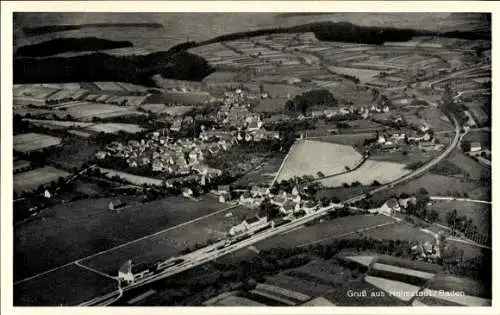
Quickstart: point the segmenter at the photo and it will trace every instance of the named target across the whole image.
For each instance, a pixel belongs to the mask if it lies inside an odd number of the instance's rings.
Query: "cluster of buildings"
[[[345,115],[354,114],[360,115],[364,119],[368,119],[372,113],[387,113],[391,111],[388,105],[383,106],[375,105],[370,106],[372,107],[367,107],[361,106],[357,107],[353,106],[347,107],[343,107],[336,109],[331,109],[315,110],[310,113],[313,118],[331,118],[337,116],[341,116]]]
[[[172,175],[186,175],[195,171],[200,174],[219,174],[221,170],[212,169],[202,164],[206,156],[215,155],[222,151],[226,151],[236,142],[223,139],[211,142],[207,142],[197,139],[180,139],[173,141],[167,136],[160,136],[159,133],[153,133],[150,139],[143,139],[140,141],[132,140],[125,144],[118,142],[114,142],[107,146],[105,151],[101,151],[96,154],[97,159],[104,159],[108,156],[123,158],[130,167],[150,166],[152,171]]]

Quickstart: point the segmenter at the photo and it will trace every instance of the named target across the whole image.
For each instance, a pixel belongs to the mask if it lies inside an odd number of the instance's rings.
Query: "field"
[[[236,187],[239,186],[245,186],[250,187],[254,185],[267,185],[271,183],[279,168],[283,160],[283,155],[273,157],[268,160],[260,167],[247,173],[240,178],[231,184]]]
[[[362,157],[355,149],[350,146],[316,141],[305,140],[297,143],[291,148],[288,158],[286,159],[277,179],[279,181],[292,178],[296,176],[310,175],[315,176],[317,172],[321,171],[326,176],[344,172],[346,166],[351,168],[355,167]]]
[[[431,243],[435,239],[430,235],[421,231],[420,229],[405,223],[398,223],[383,227],[370,231],[362,232],[362,237],[369,237],[377,239],[383,239],[402,240],[414,242],[421,241],[430,241]],[[359,238],[359,235],[355,236]]]
[[[38,125],[48,127],[52,126],[59,127],[67,128],[68,127],[87,127],[92,125],[92,123],[81,122],[75,121],[68,121],[48,120],[28,119],[24,119],[34,125]]]
[[[324,136],[316,138],[313,140],[346,145],[350,145],[356,147],[363,147],[363,144],[366,139],[372,139],[376,137],[376,133],[369,132],[369,133],[344,134]]]
[[[390,190],[382,192],[376,194],[373,198],[377,200],[385,200],[391,196],[400,194],[404,192],[410,194],[416,193],[421,187],[426,189],[430,195],[440,195],[444,196],[448,195],[452,192],[458,191],[461,192],[469,192],[470,198],[476,198],[472,195],[471,191],[481,186],[474,182],[468,182],[462,179],[458,178],[428,173],[405,184],[396,186]]]
[[[369,190],[369,188],[365,189],[365,187],[361,186],[354,186],[356,187],[352,187],[344,188],[346,187],[328,188],[323,188],[318,191],[315,196],[315,198],[321,198],[325,197],[329,199],[334,198],[336,198],[342,201],[342,200],[346,200],[356,196],[359,195],[363,194],[365,190]]]
[[[35,133],[27,133],[18,135],[13,137],[13,146],[15,151],[26,153],[37,150],[61,144],[61,138],[54,137],[47,135]]]
[[[382,161],[399,163],[407,165],[412,163],[421,162],[426,162],[438,156],[441,151],[425,151],[427,152],[419,151],[416,152],[408,150],[408,154],[403,154],[403,150],[399,150],[395,152],[385,152],[381,151],[370,154],[370,159],[376,161]]]
[[[82,167],[85,163],[92,159],[99,148],[98,144],[94,141],[88,141],[79,137],[72,137],[69,141],[65,141],[62,146],[59,147],[50,154],[47,158],[48,161],[57,165],[60,165],[65,168],[71,168],[75,167],[78,168]]]
[[[440,215],[440,223],[446,226],[446,213],[455,209],[456,209],[459,216],[465,215],[472,220],[473,224],[477,226],[479,233],[490,234],[491,232],[491,221],[492,223],[491,205],[487,204],[476,203],[463,201],[455,201],[434,201],[430,209],[435,209]]]
[[[270,98],[266,99],[263,99],[258,102],[252,109],[252,111],[256,112],[267,113],[278,113],[283,112],[285,107],[286,99],[278,98]]]
[[[46,167],[36,169],[18,174],[14,175],[13,179],[14,185],[14,191],[18,192],[25,191],[30,191],[35,189],[44,184],[48,184],[53,181],[57,182],[59,177],[67,177],[71,175],[70,173],[55,168],[50,166],[44,166]]]
[[[190,105],[195,105],[211,99],[212,96],[207,92],[200,91],[198,92],[174,92],[168,91],[163,94],[166,100],[171,103],[178,103]]]
[[[464,138],[464,141],[477,142],[481,143],[481,147],[491,148],[491,132],[487,131],[478,131],[470,130]]]
[[[380,161],[376,161],[368,159],[361,167],[351,172],[324,179],[320,181],[325,187],[338,187],[345,183],[350,184],[357,181],[364,185],[371,185],[376,180],[381,183],[385,183],[390,182],[402,176],[411,172],[410,170],[406,169],[404,164]]]
[[[302,247],[314,244],[325,243],[336,238],[345,237],[359,229],[370,227],[374,227],[380,224],[395,222],[392,218],[384,216],[357,215],[355,216],[350,216],[337,218],[332,220],[316,224],[313,226],[299,228],[289,233],[285,233],[255,244],[258,249],[263,250],[271,249],[276,247],[287,248]]]
[[[387,294],[381,296],[379,288],[363,280],[351,281],[344,286],[328,290],[324,296],[330,300],[338,306],[392,306],[407,306],[408,304],[399,299]],[[349,292],[364,292],[368,295],[364,296],[348,296]]]
[[[109,274],[114,273],[123,263],[127,259],[132,259],[134,265],[152,263],[175,256],[185,249],[191,248],[197,244],[203,244],[210,240],[219,240],[225,238],[227,233],[232,226],[241,223],[246,216],[250,216],[252,211],[244,207],[238,206],[238,207],[225,210],[211,216],[189,224],[188,227],[184,227],[174,228],[120,248],[115,249],[99,255],[81,261],[82,264]],[[231,213],[230,217],[227,213]]]
[[[97,132],[112,133],[116,133],[120,131],[123,131],[129,133],[136,133],[144,130],[140,127],[139,126],[134,124],[120,123],[99,123],[101,124],[96,124],[88,127],[85,129]]]
[[[147,237],[87,258],[77,262],[85,267],[90,267],[108,273],[113,276],[126,259],[132,259],[134,265],[157,262],[177,254],[182,250],[197,243],[202,244],[211,239],[222,238],[232,225],[240,222],[248,213],[248,209],[241,207],[231,208],[213,208],[219,205],[208,198],[200,203],[197,209],[189,209],[189,203],[181,205],[172,198],[160,204],[143,206],[139,212],[143,212],[141,222],[136,222],[137,228],[141,229],[149,228],[149,234],[155,225],[159,228],[158,221],[165,222],[165,213],[172,212],[169,216],[170,220],[183,224],[179,220],[179,215],[186,219],[195,219],[185,215],[186,211],[206,212],[203,217],[196,221],[190,221],[183,226],[179,225],[168,228]],[[95,297],[103,289],[101,283],[91,282],[92,277],[88,277],[80,272],[71,277],[71,289],[64,279],[64,274],[73,270],[75,265],[74,263],[60,267],[46,275],[15,285],[37,299],[45,298],[51,303],[60,297],[49,299],[50,294],[57,295],[60,291],[73,290],[78,292],[87,290],[95,292]],[[108,237],[111,232],[116,232],[115,236],[124,235],[131,238],[131,228],[126,226],[134,215],[124,215],[128,218],[120,218],[121,223],[106,222],[115,226],[110,227],[103,223],[101,227],[95,226],[86,229],[93,232],[94,243],[90,240],[81,244],[80,252],[89,248],[89,244],[103,246],[103,237]],[[79,242],[85,241],[89,234],[79,238]],[[124,208],[118,215],[133,210]],[[73,294],[81,299],[85,299],[89,297]],[[164,211],[158,211],[159,207],[165,210],[166,206],[171,208]],[[72,238],[73,245],[78,246],[74,238],[75,234]],[[69,249],[65,254],[76,254]],[[124,237],[119,243],[127,241]],[[44,286],[45,291],[37,289]],[[119,230],[111,231],[112,227]],[[83,227],[81,234],[85,234]],[[140,234],[134,233],[136,238]],[[99,251],[98,247],[93,251]],[[193,205],[198,204],[191,201]],[[188,215],[193,216],[194,212]],[[168,224],[175,224],[173,221]],[[139,211],[134,211],[137,215]],[[74,297],[71,302],[75,301]]]
[[[450,155],[447,160],[463,170],[465,173],[469,174],[470,178],[476,180],[480,180],[482,176],[487,175],[491,175],[491,167],[482,164],[465,155],[462,150],[457,148]],[[492,183],[483,183],[487,185]]]
[[[171,197],[147,203],[142,203],[132,198],[121,198],[129,204],[119,212],[108,211],[108,204],[113,198],[88,199],[57,205],[44,211],[39,215],[40,219],[15,227],[14,269],[14,279],[19,280],[44,271],[136,239],[205,215],[224,209],[227,205],[217,203],[215,199],[208,196],[198,203],[181,197]],[[187,227],[179,230],[188,234],[207,233],[209,224],[213,220],[214,229],[228,221],[219,215],[204,220],[205,227],[201,226],[197,231]],[[145,249],[129,255],[144,253]],[[114,259],[125,259],[128,257],[121,256]],[[233,217],[237,217],[237,213],[233,213]],[[175,231],[175,235],[183,233]],[[175,238],[170,241],[175,242]]]
[[[86,120],[90,120],[94,117],[107,118],[126,115],[131,113],[130,109],[126,107],[122,107],[114,105],[102,104],[91,103],[85,102],[80,102],[80,104],[75,106],[68,107],[64,112],[66,115],[70,115],[78,119]]]
[[[147,177],[139,176],[119,171],[110,169],[100,168],[101,172],[107,176],[109,178],[111,178],[115,176],[118,176],[123,179],[133,184],[138,185],[148,184],[149,185],[155,185],[159,186],[163,185],[163,180]]]
[[[393,296],[406,302],[410,300],[413,296],[415,294],[420,290],[420,286],[418,286],[395,280],[392,280],[384,278],[371,276],[365,276],[364,281],[386,292],[386,294]]]
[[[359,82],[364,83],[372,81],[376,75],[378,75],[380,71],[366,69],[358,68],[339,67],[333,66],[328,67],[328,69],[332,72],[343,75],[347,75],[356,77],[361,81]]]
[[[14,286],[14,306],[49,306],[74,305],[115,290],[118,286],[116,281],[82,268],[74,264],[66,268],[58,270],[54,272],[30,281],[24,282]]]

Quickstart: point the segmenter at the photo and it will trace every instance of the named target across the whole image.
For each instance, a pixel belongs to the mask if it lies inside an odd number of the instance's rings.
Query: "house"
[[[253,203],[254,200],[251,195],[248,191],[247,191],[240,195],[240,202],[242,203],[249,204]]]
[[[377,140],[378,143],[380,144],[384,144],[386,142],[386,138],[382,135],[379,135],[378,139]]]
[[[405,209],[407,208],[409,204],[417,205],[416,204],[417,200],[416,197],[407,197],[409,198],[405,198],[399,199],[399,201],[398,202],[401,207]]]
[[[230,193],[230,186],[228,185],[219,185],[217,191],[218,194],[229,193]]]
[[[45,190],[44,195],[45,198],[50,199],[51,197],[51,195],[49,191],[47,190]]]
[[[98,151],[95,155],[97,159],[101,160],[106,158],[107,154],[107,152],[102,151]]]
[[[225,203],[231,200],[231,194],[228,192],[224,192],[219,195],[218,200],[221,203]]]
[[[398,213],[402,211],[401,210],[400,206],[398,202],[395,198],[390,198],[386,203],[387,206],[391,209],[391,213],[398,212]]]
[[[287,214],[295,212],[300,210],[300,204],[291,200],[287,200],[280,208],[280,211],[283,213]]]
[[[109,202],[108,207],[109,210],[117,210],[124,207],[127,204],[118,199],[117,200],[113,200]]]
[[[309,200],[311,201],[307,201],[303,204],[302,208],[306,213],[310,213],[317,210],[319,206],[313,201]]]
[[[122,281],[130,283],[130,282],[134,282],[134,277],[132,273],[132,262],[133,261],[129,260],[123,264],[119,269],[118,274],[118,279]]]
[[[250,191],[251,195],[255,198],[256,197],[262,197],[267,196],[271,193],[270,192],[269,188],[256,186],[253,186]]]
[[[258,120],[253,120],[250,122],[249,123],[247,129],[250,132],[255,131],[261,128],[263,124],[263,123],[260,118],[260,116],[256,119]]]
[[[480,143],[478,142],[471,142],[470,147],[470,152],[477,152],[482,150],[482,147]]]
[[[187,198],[192,196],[193,195],[193,191],[189,188],[185,187],[187,188],[183,188],[182,191],[182,195]]]
[[[283,194],[278,194],[280,195],[276,195],[272,200],[271,198],[271,203],[276,205],[280,207],[282,207],[284,204],[288,199],[287,197],[282,195]]]
[[[241,223],[237,225],[232,227],[229,232],[229,235],[233,236],[239,234],[243,233],[247,231],[255,231],[264,227],[268,224],[266,216],[261,218],[257,216],[254,217],[248,218],[246,219]]]

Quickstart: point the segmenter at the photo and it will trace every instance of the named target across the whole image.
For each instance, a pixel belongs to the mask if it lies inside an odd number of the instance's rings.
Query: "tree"
[[[433,223],[439,220],[439,213],[434,209],[432,209],[428,214],[427,219],[431,222]]]
[[[448,226],[452,228],[452,235],[456,234],[455,233],[456,224],[458,219],[457,209],[453,209],[453,211],[447,212],[446,215],[446,221],[448,225]]]
[[[374,180],[372,184],[372,186],[376,187],[381,186],[380,182],[379,182],[376,180]]]
[[[317,174],[317,176],[321,178],[325,177],[324,173],[320,171],[318,171]]]
[[[418,192],[419,192],[419,194],[423,195],[427,195],[429,194],[427,190],[425,188],[421,187]]]

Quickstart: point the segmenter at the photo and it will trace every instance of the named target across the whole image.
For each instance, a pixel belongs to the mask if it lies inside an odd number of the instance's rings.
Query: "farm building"
[[[232,227],[228,233],[232,236],[243,233],[247,231],[254,231],[260,229],[264,227],[268,224],[266,216],[261,218],[257,216],[256,216],[244,220],[243,222],[237,225]]]
[[[13,164],[13,173],[15,174],[23,172],[29,170],[31,167],[31,162],[24,160],[15,160]]]
[[[111,210],[117,210],[126,206],[126,203],[119,199],[115,200],[113,200],[108,203],[108,209]]]
[[[482,150],[482,147],[480,143],[478,142],[472,142],[470,145],[470,152],[477,152]]]
[[[231,194],[227,192],[223,192],[219,194],[218,201],[221,203],[225,203],[231,200]]]
[[[132,273],[132,262],[133,261],[129,260],[123,264],[119,269],[118,274],[118,278],[122,281],[128,282],[132,282],[134,281],[134,277]]]

